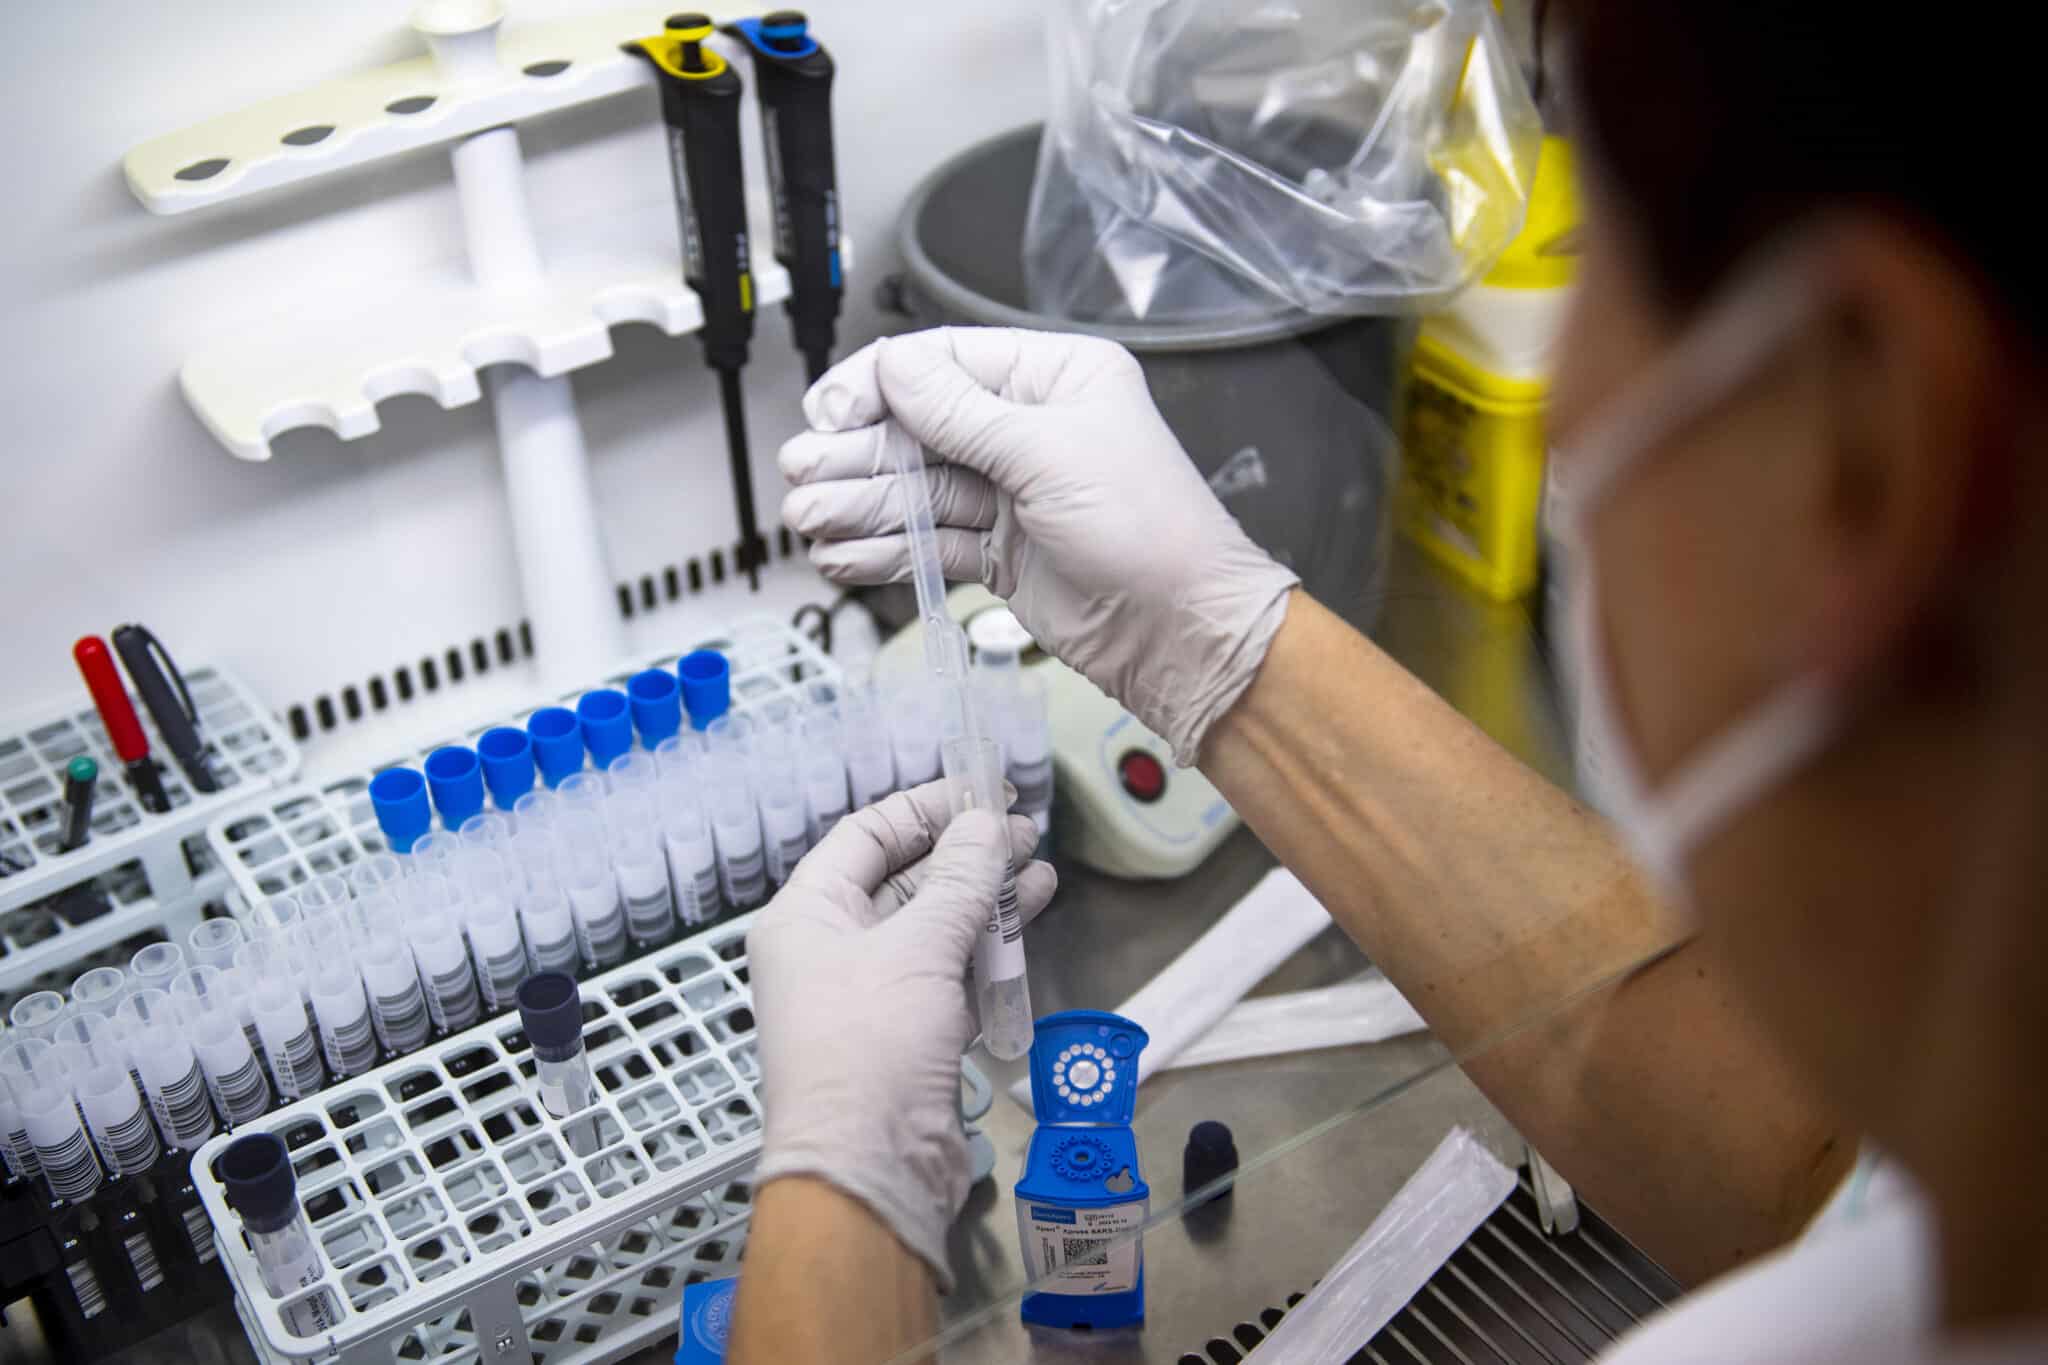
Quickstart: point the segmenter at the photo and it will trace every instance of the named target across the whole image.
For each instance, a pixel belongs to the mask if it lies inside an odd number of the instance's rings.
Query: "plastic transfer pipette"
[[[968,644],[964,631],[946,612],[944,580],[921,447],[899,426],[891,421],[883,426],[884,453],[896,472],[909,543],[911,571],[924,632],[926,660],[958,722],[957,735],[942,746],[943,768],[951,786],[954,812],[983,808],[1001,819],[1006,809],[1000,748],[982,734],[970,687]],[[975,965],[979,1014],[985,1042],[991,1054],[1006,1061],[1029,1053],[1034,1031],[1013,869],[1006,864],[1001,886],[977,947]]]

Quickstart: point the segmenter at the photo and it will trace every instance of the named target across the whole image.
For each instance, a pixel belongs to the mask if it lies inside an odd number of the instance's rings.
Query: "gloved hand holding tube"
[[[1168,739],[1183,766],[1194,763],[1207,730],[1248,687],[1283,620],[1297,576],[1254,545],[1210,490],[1154,406],[1137,362],[1124,348],[1099,338],[1008,329],[946,328],[875,342],[833,368],[804,399],[811,430],[786,442],[779,460],[792,489],[782,506],[785,523],[812,540],[812,562],[836,583],[873,585],[909,577],[906,525],[883,443],[883,418],[894,418],[939,461],[926,470],[946,577],[984,583],[1005,600],[1036,640]]]

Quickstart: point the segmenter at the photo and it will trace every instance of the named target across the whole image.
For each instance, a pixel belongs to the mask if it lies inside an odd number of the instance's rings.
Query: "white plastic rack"
[[[300,752],[283,725],[241,683],[222,670],[203,666],[185,674],[204,738],[213,746],[212,767],[220,786],[214,794],[195,793],[167,750],[145,707],[135,702],[173,808],[161,814],[144,811],[82,685],[75,699],[32,709],[0,727],[0,853],[15,870],[0,879],[0,992],[114,942],[164,925],[226,889],[202,835],[209,821],[298,774]],[[91,756],[99,766],[89,843],[71,852],[58,852],[64,821],[64,768],[78,755]]]
[[[427,753],[445,743],[470,743],[486,729],[499,725],[521,725],[534,710],[552,704],[573,704],[586,688],[565,693],[544,695],[508,715],[487,719],[462,732],[391,756],[365,770],[317,783],[301,783],[277,791],[260,804],[225,814],[210,826],[206,835],[215,855],[227,867],[242,902],[232,908],[242,916],[261,899],[287,891],[319,875],[339,871],[387,847],[366,792],[374,773],[393,766],[419,766]],[[672,669],[682,653],[713,648],[726,655],[731,665],[732,709],[746,715],[774,698],[798,701],[812,682],[838,683],[842,672],[809,639],[775,618],[750,616],[723,633],[655,657],[591,683],[591,687],[622,687],[631,674],[647,667]]]
[[[269,1295],[212,1166],[233,1136],[219,1135],[194,1155],[193,1173],[252,1341],[266,1362],[469,1362],[578,1365],[615,1358],[671,1329],[684,1283],[732,1272],[752,1193],[746,1178],[759,1153],[758,1065],[745,948],[748,915],[590,979],[581,986],[588,1057],[597,1083],[593,1106],[558,1121],[543,1107],[531,1052],[516,1014],[490,1021],[263,1117],[240,1131],[275,1132],[293,1153],[300,1200],[320,1258],[321,1278],[282,1301]],[[315,1337],[294,1336],[286,1311],[318,1298],[332,1327]]]

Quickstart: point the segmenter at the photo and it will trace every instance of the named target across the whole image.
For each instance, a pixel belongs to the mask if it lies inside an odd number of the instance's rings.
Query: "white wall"
[[[516,621],[521,614],[487,404],[445,412],[422,396],[383,404],[381,433],[349,444],[316,430],[283,437],[267,465],[233,460],[204,431],[176,391],[175,372],[189,352],[308,298],[374,299],[387,282],[461,257],[445,154],[430,152],[223,208],[170,219],[149,216],[125,191],[118,161],[137,141],[353,70],[415,53],[406,0],[355,0],[343,5],[75,0],[10,7],[0,65],[9,186],[0,215],[0,408],[9,420],[4,462],[6,620],[0,638],[0,714],[78,688],[68,649],[75,636],[145,619],[184,659],[226,662],[280,706]],[[841,63],[836,95],[840,185],[860,263],[849,289],[841,351],[887,328],[870,301],[874,282],[895,266],[894,215],[915,180],[949,153],[1042,114],[1045,87],[1038,7],[989,0],[814,0],[813,26]],[[632,575],[733,540],[722,425],[698,343],[634,325],[614,333],[618,357],[575,378],[614,570]],[[532,125],[522,133],[543,246],[670,195],[651,90]],[[748,385],[756,484],[768,525],[779,493],[773,451],[795,428],[802,375],[779,307],[761,315]],[[618,8],[616,0],[510,0],[510,22]],[[727,590],[690,610],[724,615],[746,609],[746,594]],[[781,583],[778,602],[824,594],[794,577]],[[750,175],[762,165],[750,121]]]

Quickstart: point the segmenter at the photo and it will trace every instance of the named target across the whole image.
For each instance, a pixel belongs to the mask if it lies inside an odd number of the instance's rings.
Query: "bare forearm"
[[[1519,1037],[1495,1039],[1683,939],[1683,921],[1654,900],[1599,817],[1515,761],[1382,652],[1300,592],[1256,682],[1209,735],[1202,770],[1419,1009],[1450,1048],[1462,1053],[1494,1043],[1466,1069],[1515,1124],[1608,1214],[1682,1276],[1698,1279],[1795,1233],[1847,1164],[1850,1144],[1749,1023],[1703,954],[1691,944]]]
[[[823,1181],[790,1176],[770,1182],[757,1191],[727,1359],[734,1365],[808,1365],[809,1361],[867,1365],[888,1360],[930,1338],[936,1330],[936,1298],[931,1272],[866,1206]]]

